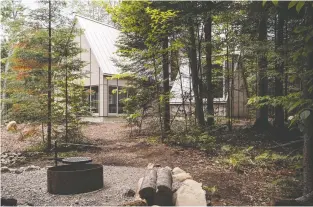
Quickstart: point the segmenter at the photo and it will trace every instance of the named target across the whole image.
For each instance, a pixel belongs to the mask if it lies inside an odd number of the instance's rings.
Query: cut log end
[[[146,200],[148,204],[149,205],[153,205],[153,201],[155,196],[156,190],[157,175],[157,171],[155,169],[151,169],[147,171],[145,176],[143,179],[140,190],[139,189],[139,194],[141,198]]]

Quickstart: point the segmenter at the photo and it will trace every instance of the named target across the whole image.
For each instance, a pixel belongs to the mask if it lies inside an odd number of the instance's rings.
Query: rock
[[[147,206],[147,202],[146,201],[142,199],[137,199],[139,200],[136,200],[124,203],[121,205],[118,206]]]
[[[147,169],[151,169],[155,166],[154,165],[153,163],[149,163],[147,167]]]
[[[75,204],[78,205],[79,203],[78,199],[77,201],[76,199]]]
[[[161,167],[161,165],[159,164],[154,164],[154,167]]]
[[[173,181],[176,182],[182,182],[188,179],[192,179],[192,176],[188,173],[181,173],[177,174],[174,174],[173,177]]]
[[[167,169],[171,171],[173,171],[171,170],[173,169],[168,166],[166,166],[165,169]]]
[[[8,167],[4,166],[5,167],[1,167],[1,173],[11,172],[10,171],[10,169]]]
[[[41,169],[39,168],[41,167],[32,165],[27,167],[26,166],[25,171],[30,171],[37,170]]]
[[[8,123],[7,126],[7,131],[16,131],[17,129],[17,123],[14,121],[12,121]]]
[[[18,169],[13,168],[9,168],[10,173],[16,173],[14,172]]]
[[[23,171],[23,169],[17,169],[13,172],[16,174],[21,174]]]
[[[205,197],[205,192],[202,188],[202,184],[190,179],[184,181],[182,186],[174,193],[173,199],[173,203],[177,206],[207,206],[206,195]]]
[[[127,188],[124,190],[123,196],[128,197],[134,197],[135,195],[135,191],[133,189]]]
[[[174,193],[182,186],[182,182],[176,182],[178,181],[172,183],[172,192]]]
[[[172,174],[175,175],[181,173],[186,173],[186,172],[178,167],[176,167],[172,170]]]

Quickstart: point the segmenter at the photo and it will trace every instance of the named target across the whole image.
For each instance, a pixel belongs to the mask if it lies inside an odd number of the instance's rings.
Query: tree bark
[[[164,206],[170,206],[174,205],[172,203],[172,177],[171,170],[170,170],[166,168],[162,168],[158,170],[157,175],[157,190],[155,200],[155,205]]]
[[[163,75],[163,87],[164,105],[163,118],[165,135],[167,135],[170,131],[170,114],[169,95],[170,91],[169,82],[169,65],[168,48],[168,37],[165,37],[163,41],[163,43],[162,47],[164,51],[162,57]]]
[[[209,13],[209,17],[206,19],[204,27],[205,38],[206,46],[205,44],[206,58],[206,72],[207,92],[207,105],[206,110],[208,114],[207,123],[208,126],[212,126],[214,123],[214,116],[213,99],[212,70],[212,19],[210,14]]]
[[[51,0],[49,0],[49,29],[48,27],[49,33],[49,40],[48,53],[49,55],[48,68],[48,108],[47,119],[48,117],[47,124],[47,150],[50,150],[51,148],[51,143],[52,125],[52,68],[51,70],[52,62],[52,53],[51,49],[52,45],[51,40],[51,20],[52,22],[51,15],[51,10],[52,12],[51,4]]]
[[[200,97],[199,92],[199,79],[197,63],[197,59],[196,44],[194,27],[193,22],[190,22],[189,30],[190,38],[190,52],[189,50],[190,60],[191,71],[192,81],[192,85],[194,94],[196,109],[195,107],[196,117],[201,128],[202,126],[202,129],[205,125],[204,121],[203,106],[203,102]]]
[[[267,66],[267,60],[266,53],[267,49],[266,48],[262,48],[259,55],[258,62],[259,75],[258,76],[258,96],[263,97],[267,95],[268,95],[268,87]],[[261,47],[266,47],[266,43],[265,45],[263,44],[267,42],[267,17],[268,19],[267,13],[264,9],[262,5],[262,2],[258,2],[258,3],[260,7],[260,19],[258,31],[259,35],[258,39],[260,46]],[[267,106],[263,106],[257,110],[257,116],[256,118],[255,127],[262,129],[262,130],[269,127],[268,118],[268,108]]]
[[[10,62],[8,59],[5,64],[4,77],[2,84],[2,95],[1,100],[2,98],[1,107],[1,113],[2,117],[7,114],[7,104],[2,100],[5,100],[7,96],[6,92],[7,84],[7,77],[9,70],[10,66]],[[11,57],[13,53],[13,48],[10,48],[9,53],[8,51],[8,56],[7,58]]]
[[[277,26],[276,47],[276,51],[279,55],[280,58],[276,64],[275,68],[277,75],[276,73],[275,80],[275,97],[279,97],[285,95],[283,94],[284,90],[283,87],[284,67],[284,62],[281,60],[284,54],[282,50],[283,42],[284,20],[282,12],[280,8],[278,10],[278,22]],[[280,105],[275,107],[275,115],[274,126],[279,129],[282,129],[284,126],[284,113],[283,106]]]
[[[313,191],[313,126],[313,108],[309,109],[310,113],[309,117],[305,120],[304,133],[304,142],[303,163],[303,175],[304,185],[303,196]],[[311,37],[309,41],[305,45],[309,48],[309,52],[307,56],[307,67],[303,77],[302,84],[303,85],[302,98],[305,100],[313,100],[313,91],[309,89],[313,86],[311,79],[313,72],[313,49],[312,51],[313,43],[313,38]],[[308,6],[306,12],[306,25],[309,26],[313,24],[313,10],[311,6]]]

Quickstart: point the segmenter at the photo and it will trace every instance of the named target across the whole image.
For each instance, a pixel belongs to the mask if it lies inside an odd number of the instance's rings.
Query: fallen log
[[[271,147],[266,148],[268,149],[275,149],[281,147],[283,147],[291,145],[298,143],[302,143],[303,141],[303,139],[299,140],[292,141],[284,144],[282,144],[277,143],[278,145]]]
[[[172,192],[172,178],[171,171],[169,169],[165,168],[162,168],[157,171],[157,191],[168,192]]]
[[[313,204],[313,190],[312,192],[308,194],[303,196],[296,199],[292,199],[280,200],[276,201],[274,205],[277,206],[312,206]]]
[[[153,205],[155,195],[156,191],[157,173],[158,172],[154,169],[151,169],[147,171],[145,176],[143,179],[142,184],[140,189],[139,194],[142,199],[145,199],[150,206]]]
[[[162,168],[157,171],[157,190],[155,198],[155,205],[164,206],[172,206],[172,194],[173,196],[172,189],[172,179],[171,170],[170,170],[167,168]]]

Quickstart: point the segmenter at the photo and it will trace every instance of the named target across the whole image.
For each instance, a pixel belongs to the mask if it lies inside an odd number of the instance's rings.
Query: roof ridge
[[[75,14],[75,18],[77,16],[88,20],[91,21],[96,22],[94,23],[102,24],[103,25],[114,29],[119,31],[121,31],[116,28],[112,26],[101,22],[90,18],[79,14]]]

